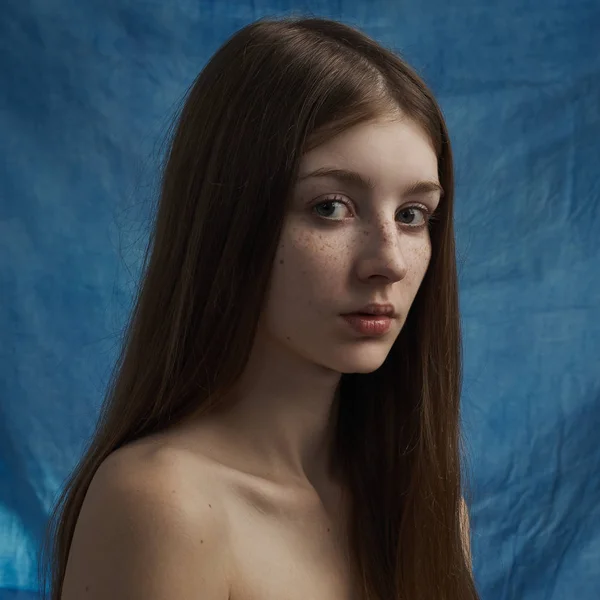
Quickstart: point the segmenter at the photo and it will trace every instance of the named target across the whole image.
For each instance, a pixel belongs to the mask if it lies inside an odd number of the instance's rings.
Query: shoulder
[[[63,588],[63,600],[85,597],[94,600],[107,597],[152,600],[161,600],[174,597],[183,599],[200,597],[212,600],[226,600],[229,595],[229,539],[227,518],[209,469],[179,451],[167,448],[155,448],[141,453],[138,448],[125,448],[110,455],[101,465],[90,484],[75,527]]]
[[[222,487],[219,483],[219,477],[209,461],[193,455],[183,449],[167,445],[150,444],[138,447],[125,447],[115,452],[106,459],[98,470],[92,482],[98,495],[110,494],[115,501],[131,502],[143,510],[160,511],[160,517],[173,523],[184,520],[186,525],[202,524],[205,529],[209,527],[217,528],[222,538],[227,524],[226,514],[223,503]]]

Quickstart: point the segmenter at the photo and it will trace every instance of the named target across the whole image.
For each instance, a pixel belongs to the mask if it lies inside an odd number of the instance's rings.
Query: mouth
[[[370,313],[351,313],[342,315],[343,318],[353,331],[363,336],[372,337],[382,336],[389,332],[392,327],[394,321],[394,317],[389,315],[377,315]]]
[[[356,311],[342,315],[343,316],[354,315],[358,315],[366,317],[380,317],[397,318],[398,316],[392,304],[381,304],[371,303]]]

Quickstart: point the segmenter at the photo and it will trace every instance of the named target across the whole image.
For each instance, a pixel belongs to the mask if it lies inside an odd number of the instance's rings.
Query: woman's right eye
[[[350,210],[345,202],[338,200],[326,200],[317,204],[313,207],[313,211],[322,218],[330,220],[342,220],[349,215],[343,212],[350,213]]]

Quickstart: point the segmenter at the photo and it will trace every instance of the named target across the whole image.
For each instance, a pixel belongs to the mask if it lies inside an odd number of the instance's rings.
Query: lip
[[[353,313],[342,315],[343,318],[354,331],[364,336],[373,337],[382,336],[389,332],[394,320],[392,317],[385,315],[378,315]]]
[[[384,316],[392,318],[397,318],[398,316],[392,304],[386,303],[382,304],[378,303],[370,303],[363,307],[349,313],[346,313],[341,316],[352,315],[359,315]]]

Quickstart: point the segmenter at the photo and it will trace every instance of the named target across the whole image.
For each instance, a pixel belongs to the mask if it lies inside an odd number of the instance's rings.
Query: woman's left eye
[[[428,223],[428,219],[430,212],[427,208],[420,206],[411,206],[401,209],[397,214],[397,218],[407,226],[417,228],[422,227]],[[418,222],[418,213],[421,213],[421,221],[416,223],[415,222],[415,218]],[[406,221],[402,220],[406,217]],[[415,210],[417,214],[415,217]]]

